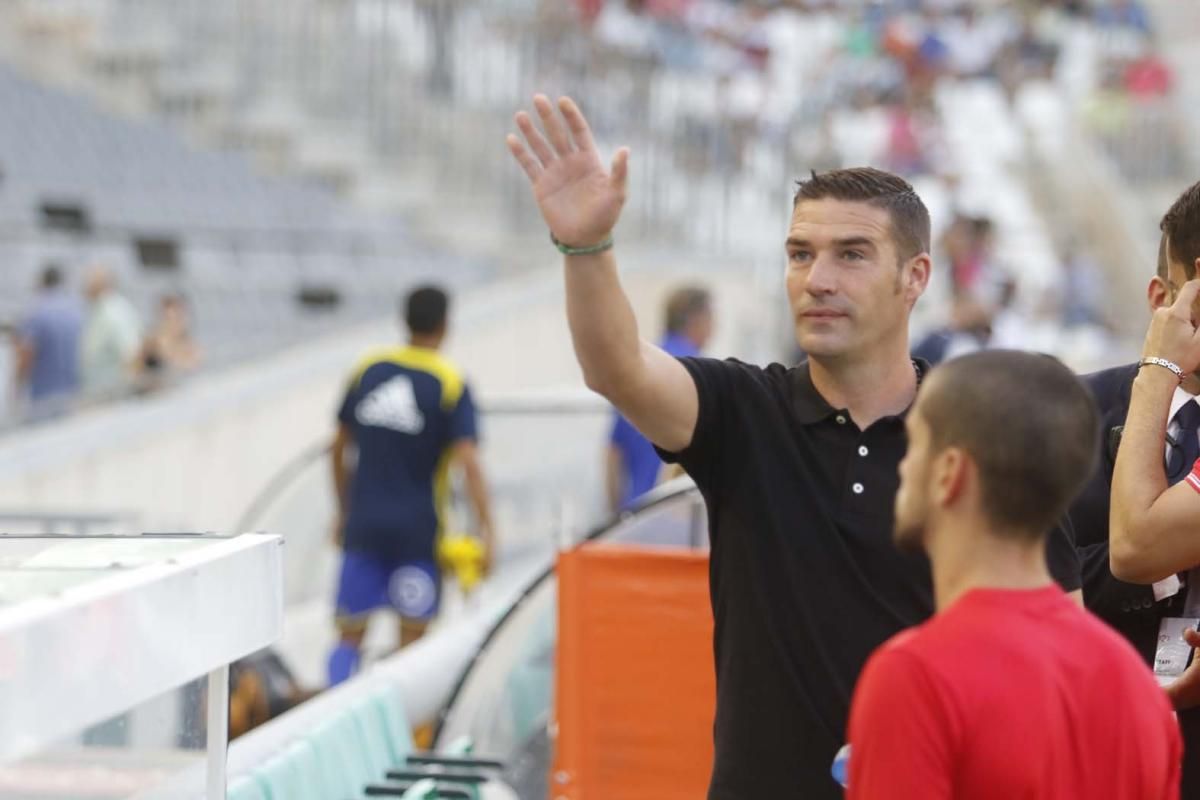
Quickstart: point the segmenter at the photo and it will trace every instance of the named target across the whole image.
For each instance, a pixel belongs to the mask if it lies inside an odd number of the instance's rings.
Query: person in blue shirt
[[[29,417],[35,419],[48,418],[65,412],[78,393],[80,384],[79,353],[83,322],[83,310],[80,300],[65,290],[62,269],[51,264],[43,270],[40,279],[39,294],[30,312],[17,331],[16,384],[26,394],[29,405]]]
[[[409,294],[405,302],[405,318],[410,334],[409,346],[384,348],[367,354],[355,368],[338,415],[339,427],[332,449],[332,464],[339,514],[336,530],[344,551],[336,602],[339,643],[329,658],[329,679],[331,686],[349,678],[357,669],[369,614],[382,607],[394,610],[400,618],[400,647],[406,646],[421,637],[439,609],[441,575],[436,557],[438,540],[445,532],[451,468],[461,469],[486,553],[492,552],[493,528],[488,491],[477,449],[477,420],[471,393],[459,369],[439,353],[447,333],[449,298],[439,287],[420,287]],[[350,467],[350,449],[358,451],[355,465]]]
[[[618,412],[615,416],[606,456],[606,488],[610,508],[614,513],[628,509],[641,497],[657,485],[663,465],[652,444],[644,437]],[[711,337],[714,329],[714,318],[710,293],[705,289],[697,287],[683,287],[671,293],[665,308],[665,332],[661,348],[673,357],[698,356]]]

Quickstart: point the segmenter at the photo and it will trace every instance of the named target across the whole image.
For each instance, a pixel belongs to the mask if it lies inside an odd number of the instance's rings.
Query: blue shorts
[[[378,609],[391,607],[403,619],[419,622],[428,622],[436,616],[439,607],[441,582],[438,567],[431,561],[394,562],[359,552],[345,552],[343,558],[336,601],[337,618],[341,620],[363,617]]]

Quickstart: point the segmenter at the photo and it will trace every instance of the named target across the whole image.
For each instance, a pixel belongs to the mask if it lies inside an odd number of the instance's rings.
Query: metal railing
[[[575,541],[605,517],[602,464],[605,439],[612,412],[601,400],[587,395],[552,399],[515,395],[481,404],[482,456],[490,487],[501,558]],[[327,442],[318,441],[300,451],[296,457],[271,478],[241,516],[237,530],[279,532],[285,534],[287,602],[293,605],[327,596],[335,510]],[[455,492],[451,528],[468,531],[471,523],[460,492]]]

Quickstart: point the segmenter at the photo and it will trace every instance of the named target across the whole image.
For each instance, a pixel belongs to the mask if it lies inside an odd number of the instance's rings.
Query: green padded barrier
[[[396,687],[389,685],[381,688],[371,695],[381,719],[387,740],[388,751],[392,765],[403,764],[405,760],[415,749],[411,728],[407,720],[400,695]]]
[[[227,800],[270,800],[256,779],[249,776],[243,776],[234,780],[229,786],[226,794]]]
[[[361,750],[359,733],[353,716],[348,712],[343,712],[321,724],[307,739],[315,752],[321,780],[331,800],[358,796],[363,786],[381,777],[372,773],[370,767]]]
[[[253,774],[263,789],[267,800],[317,800],[300,779],[298,771],[286,754],[280,754],[272,757],[255,769]]]
[[[320,767],[314,747],[309,741],[302,740],[292,743],[285,752],[290,765],[304,789],[299,800],[327,800],[332,794],[330,788],[326,786],[324,776]]]
[[[380,780],[389,768],[395,766],[398,762],[392,760],[386,727],[373,697],[366,697],[354,704],[349,710],[355,722],[363,755],[374,780]]]

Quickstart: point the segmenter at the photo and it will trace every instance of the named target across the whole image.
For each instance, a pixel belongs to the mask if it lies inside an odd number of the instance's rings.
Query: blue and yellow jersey
[[[358,450],[358,461],[351,484],[345,531],[345,549],[402,561],[434,559],[436,540],[445,521],[449,497],[449,464],[452,446],[459,441],[477,439],[476,414],[470,392],[458,368],[433,350],[409,346],[388,348],[372,352],[358,363],[338,415],[339,422],[349,427]]]

